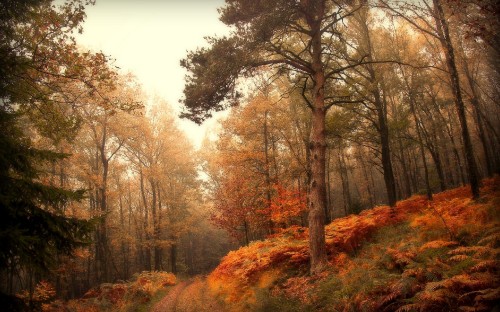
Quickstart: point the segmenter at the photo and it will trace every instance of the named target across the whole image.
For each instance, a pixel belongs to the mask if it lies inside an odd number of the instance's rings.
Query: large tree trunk
[[[309,213],[308,217],[309,229],[309,242],[311,262],[310,272],[314,275],[323,271],[327,265],[326,244],[324,224],[325,222],[325,208],[327,204],[326,191],[326,138],[325,125],[327,109],[325,105],[325,78],[324,65],[321,58],[322,54],[321,21],[324,16],[325,6],[324,2],[318,2],[312,5],[311,15],[307,15],[307,21],[311,29],[311,41],[313,81],[311,110],[312,112],[312,120],[309,144],[310,155],[311,173],[309,196]],[[305,5],[309,5],[305,0]]]
[[[327,264],[325,233],[324,227],[325,217],[325,207],[327,203],[326,197],[325,168],[325,155],[326,151],[325,132],[325,110],[316,108],[313,112],[313,120],[310,139],[311,163],[311,174],[309,204],[309,218],[308,216],[310,238],[309,242],[311,257],[311,273],[313,274],[321,272]]]
[[[461,130],[464,147],[464,152],[467,164],[468,174],[472,195],[475,200],[479,197],[479,179],[476,164],[474,157],[473,148],[468,128],[465,111],[465,106],[462,97],[458,72],[455,61],[454,51],[449,32],[448,26],[440,0],[433,0],[434,8],[435,12],[434,16],[442,47],[444,51],[450,79],[452,90],[454,96],[455,104],[461,127]]]

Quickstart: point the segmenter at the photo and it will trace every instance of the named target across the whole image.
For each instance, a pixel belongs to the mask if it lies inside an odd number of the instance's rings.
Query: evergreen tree
[[[32,274],[45,272],[57,263],[58,255],[64,254],[71,255],[75,248],[86,245],[89,241],[94,224],[94,220],[86,220],[65,216],[64,209],[70,201],[81,200],[85,194],[83,190],[68,190],[51,185],[43,181],[43,165],[59,161],[69,155],[34,148],[20,123],[22,115],[19,104],[31,104],[32,99],[25,94],[36,94],[32,91],[40,91],[34,84],[29,88],[22,81],[27,81],[30,68],[34,68],[37,62],[14,43],[21,36],[18,32],[18,25],[30,21],[40,7],[49,8],[51,1],[43,0],[25,0],[21,1],[4,1],[0,3],[0,130],[0,194],[0,305],[2,310],[12,311],[24,309],[11,294],[16,291],[13,286],[14,277],[28,272]]]
[[[18,271],[28,268],[33,271],[43,272],[56,263],[57,255],[62,254],[70,255],[74,249],[88,243],[94,222],[90,220],[85,220],[64,216],[63,209],[70,201],[81,200],[84,194],[83,190],[72,191],[45,184],[40,181],[41,172],[38,168],[44,162],[53,162],[68,156],[67,155],[45,150],[39,150],[32,147],[29,139],[25,137],[16,122],[19,117],[0,108],[0,127],[4,130],[0,132],[0,271],[4,271],[2,275],[7,276],[7,271]],[[7,281],[7,289],[2,291],[10,292],[12,281]]]

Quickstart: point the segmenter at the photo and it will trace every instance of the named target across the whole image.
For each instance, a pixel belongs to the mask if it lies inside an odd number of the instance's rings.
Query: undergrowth
[[[387,205],[336,220],[326,227],[327,245],[330,267],[319,276],[308,276],[307,229],[295,227],[286,230],[264,241],[255,242],[228,254],[219,266],[207,279],[208,287],[233,311],[450,311],[491,311],[500,299],[499,255],[500,247],[500,178],[484,180],[480,201],[471,201],[469,188],[463,187],[436,194],[431,203],[422,196],[416,196],[398,203],[393,212]]]
[[[463,187],[436,194],[432,202],[419,195],[397,203],[394,209],[383,206],[338,219],[325,227],[329,266],[324,272],[315,276],[309,276],[308,229],[295,226],[282,231],[263,241],[254,242],[228,254],[217,268],[205,279],[198,278],[188,283],[179,296],[177,311],[292,311],[297,312],[320,311],[392,311],[396,312],[415,311],[489,311],[500,308],[497,303],[500,299],[500,177],[483,181],[480,200],[471,201],[469,188]],[[127,284],[105,284],[88,292],[83,299],[64,303],[64,311],[147,311],[168,292],[168,286],[176,283],[175,276],[162,272],[144,272]],[[54,302],[44,306],[46,311],[61,311],[62,303]],[[41,300],[51,293],[45,284],[40,291]]]
[[[139,274],[135,274],[131,281],[125,283],[109,284],[103,284],[90,290],[81,299],[66,301],[68,302],[55,301],[45,305],[42,310],[48,312],[58,312],[62,311],[79,312],[92,312],[105,311],[128,312],[136,312],[149,311],[159,301],[166,295],[170,287],[176,284],[176,278],[173,274],[165,272],[143,272]]]

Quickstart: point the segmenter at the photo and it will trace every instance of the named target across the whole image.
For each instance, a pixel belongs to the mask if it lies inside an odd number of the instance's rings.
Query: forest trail
[[[173,288],[171,290],[151,311],[154,312],[185,312],[214,311],[225,311],[225,307],[213,297],[207,287],[206,280],[197,276],[196,278],[181,282]]]
[[[193,280],[184,281],[176,285],[153,309],[152,312],[177,312],[177,306],[179,302],[179,298],[184,289],[193,283]]]

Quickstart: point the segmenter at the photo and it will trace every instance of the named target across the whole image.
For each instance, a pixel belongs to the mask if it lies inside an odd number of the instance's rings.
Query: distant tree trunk
[[[411,170],[410,170],[408,165],[406,162],[406,158],[404,154],[404,150],[403,145],[401,138],[397,139],[399,150],[399,154],[400,162],[402,169],[401,175],[403,176],[404,186],[404,193],[402,196],[403,198],[407,198],[411,196],[412,192],[411,188],[410,179]],[[401,192],[403,193],[403,189]]]
[[[367,168],[366,163],[361,152],[363,150],[362,149],[361,145],[358,145],[357,160],[360,162],[363,175],[366,185],[366,190],[368,194],[369,206],[371,208],[375,206],[375,200],[373,194],[373,179],[371,175],[369,177]]]
[[[372,92],[374,99],[375,108],[377,113],[377,130],[379,135],[381,151],[381,159],[384,179],[387,195],[388,205],[392,207],[395,206],[397,198],[396,193],[396,184],[393,169],[391,158],[389,130],[387,122],[387,108],[381,97],[379,88],[377,85]],[[370,83],[376,83],[377,80],[375,70],[369,65],[368,70],[370,74]]]
[[[161,267],[160,258],[161,250],[159,247],[159,231],[160,231],[158,222],[157,205],[157,191],[156,182],[151,177],[149,180],[152,192],[151,197],[152,195],[151,210],[152,214],[153,234],[152,243],[153,247],[154,271],[160,271]]]
[[[124,235],[122,234],[120,238],[120,248],[122,260],[121,277],[122,281],[127,279],[127,271],[128,262],[126,248],[126,244]],[[118,178],[116,183],[117,183],[119,202],[119,209],[120,229],[121,233],[125,233],[125,220],[122,193],[122,188],[119,180]]]
[[[162,260],[163,250],[159,242],[161,238],[161,234],[162,214],[162,202],[161,191],[159,182],[156,182],[156,184],[158,203],[157,222],[156,227],[155,234],[157,242],[155,246],[155,269],[158,270],[163,270]]]
[[[268,112],[266,109],[264,116],[263,134],[264,138],[264,144],[265,166],[265,171],[266,193],[266,198],[267,202],[266,205],[269,211],[270,210],[271,202],[271,182],[270,165],[269,156],[268,127],[267,122],[268,116]],[[268,233],[273,235],[273,231],[274,225],[270,215],[268,223],[269,228]]]
[[[339,148],[338,160],[339,166],[339,171],[341,179],[344,205],[344,214],[347,216],[350,212],[352,204],[351,201],[351,196],[350,189],[349,180],[346,162],[345,160],[343,148]]]
[[[150,244],[151,242],[151,238],[149,234],[149,214],[146,195],[145,190],[143,173],[140,167],[140,187],[143,204],[144,209],[144,213],[143,228],[145,240],[146,247],[144,249],[144,270],[151,271],[151,248]]]
[[[464,152],[467,164],[469,180],[472,194],[473,199],[479,198],[479,183],[480,183],[473,151],[473,146],[471,141],[466,118],[465,110],[465,106],[462,98],[462,94],[460,86],[459,76],[455,61],[454,50],[449,32],[448,26],[440,0],[433,0],[434,10],[434,17],[439,35],[441,44],[443,48],[450,77],[451,86],[455,101],[455,104],[461,127],[461,130],[464,147]]]
[[[170,254],[171,266],[171,271],[173,274],[177,274],[177,245],[174,241],[171,246]]]
[[[106,215],[108,211],[107,206],[107,182],[109,167],[109,163],[106,156],[105,152],[106,132],[106,127],[104,127],[102,139],[100,149],[100,156],[102,168],[102,177],[101,184],[99,188],[100,201],[99,204],[101,213],[103,217],[98,229],[99,235],[99,250],[100,252],[98,261],[100,262],[101,274],[100,281],[110,281],[109,255],[110,255],[108,238],[107,231],[107,215]]]
[[[431,187],[430,185],[428,169],[427,164],[423,142],[420,127],[421,129],[420,121],[416,113],[414,101],[415,101],[414,97],[413,92],[409,91],[409,97],[410,109],[415,123],[415,127],[417,135],[417,141],[418,139],[420,153],[424,169],[424,180],[426,187],[426,193],[428,200],[433,200]],[[407,85],[409,88],[408,82]],[[442,171],[441,174],[442,176]],[[441,181],[441,176],[440,179]]]
[[[460,185],[463,185],[467,183],[467,180],[464,171],[464,169],[460,155],[455,139],[455,137],[453,131],[453,126],[451,122],[451,116],[447,116],[449,117],[448,122],[446,126],[448,135],[450,141],[455,163],[457,170],[455,170],[458,174],[458,180],[460,181]],[[450,112],[449,115],[451,115]]]
[[[142,204],[138,206],[137,214],[134,215],[134,226],[136,233],[136,246],[137,252],[136,263],[137,267],[141,269],[142,271],[145,266],[144,240],[143,237],[144,232],[143,230],[143,226],[139,219],[140,216],[143,216],[143,209]],[[131,197],[131,191],[129,187],[129,200]],[[131,205],[129,201],[129,213],[131,210]]]
[[[247,220],[244,220],[244,226],[245,242],[245,246],[248,246],[250,241],[249,234],[249,226]]]
[[[417,181],[421,180],[421,177],[418,165],[418,153],[415,149],[411,149],[408,153],[408,158],[411,159],[410,162],[410,175],[411,187],[413,191],[414,192],[419,189],[419,182]],[[425,154],[425,150],[424,148],[424,152]]]
[[[276,140],[273,134],[271,132],[270,134],[271,141],[272,157],[272,161],[274,169],[274,176],[272,179],[272,181],[276,181],[276,182],[280,181],[280,167],[278,164],[277,158],[277,153]]]
[[[388,202],[389,206],[394,207],[396,203],[396,185],[393,170],[391,158],[390,146],[389,133],[389,129],[387,123],[387,115],[386,110],[381,100],[378,91],[374,93],[375,97],[375,101],[377,107],[378,121],[378,129],[380,137],[382,159],[382,163],[384,180],[387,192]]]
[[[422,137],[421,128],[421,123],[418,117],[416,110],[414,89],[408,80],[407,76],[404,76],[404,80],[406,87],[408,90],[408,95],[411,113],[414,120],[416,133],[417,133],[417,137],[419,148],[421,158],[424,169],[424,180],[426,188],[426,193],[428,200],[433,200],[431,187],[429,179],[429,175],[427,163],[425,155],[425,150]]]
[[[431,126],[432,132],[430,133],[423,124],[420,128],[425,147],[427,148],[434,162],[439,181],[440,191],[444,191],[450,185],[455,185],[453,174],[452,174],[454,170],[451,170],[451,165],[449,159],[449,153],[444,153],[444,164],[441,152],[437,146],[438,142],[441,141],[445,142],[444,135],[442,132],[436,133],[436,124],[444,124],[446,129],[448,129],[447,121],[440,111],[439,105],[436,100],[436,95],[432,92],[428,92],[431,99],[430,104],[431,102],[435,115],[431,114],[431,111],[423,107],[418,111],[425,113],[430,121],[432,121],[433,126]],[[418,102],[414,101],[415,108],[415,112],[417,112],[416,103]],[[418,117],[419,121],[423,121],[423,117]],[[445,169],[448,174],[445,175]]]
[[[131,235],[132,227],[132,201],[130,185],[129,183],[127,184],[128,192],[127,200],[128,206],[128,221],[127,219],[128,231],[129,235]],[[126,279],[128,279],[130,274],[130,246],[130,242],[127,242],[126,247],[126,269],[125,273]],[[138,252],[142,252],[141,248],[140,250],[139,248]]]
[[[377,120],[376,129],[379,135],[381,150],[381,158],[384,178],[389,206],[394,207],[397,199],[396,194],[396,184],[392,165],[391,156],[389,132],[387,121],[387,103],[382,97],[381,91],[379,83],[379,78],[372,64],[367,64],[365,68],[368,72],[368,76],[367,79],[370,85],[369,90],[374,99],[372,100],[377,114]],[[371,38],[366,18],[363,18],[360,24],[362,28],[362,35],[367,47],[365,53],[368,53],[367,60],[368,62],[373,61],[373,52]]]
[[[483,149],[486,170],[487,176],[492,176],[494,172],[494,165],[493,160],[486,135],[484,127],[484,122],[480,110],[480,105],[479,96],[475,81],[469,69],[468,65],[464,60],[464,70],[469,86],[471,90],[471,103],[473,108],[474,114],[479,136]]]

